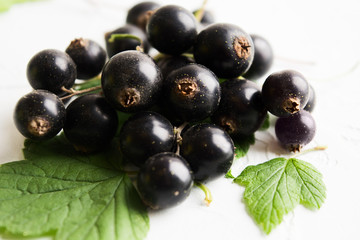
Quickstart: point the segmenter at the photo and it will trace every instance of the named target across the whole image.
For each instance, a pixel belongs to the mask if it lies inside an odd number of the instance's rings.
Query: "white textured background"
[[[357,0],[328,1],[300,0],[271,0],[231,1],[208,0],[208,9],[213,11],[218,22],[227,22],[237,24],[249,33],[257,33],[268,39],[274,48],[276,59],[272,71],[287,69],[294,69],[303,73],[315,88],[317,95],[317,104],[314,113],[318,129],[315,139],[308,147],[319,145],[328,145],[328,150],[305,155],[300,158],[314,164],[324,176],[324,180],[327,187],[327,200],[320,210],[314,212],[299,206],[291,213],[286,216],[284,222],[269,235],[263,234],[247,213],[242,198],[244,189],[227,179],[220,179],[206,184],[212,191],[214,200],[210,207],[203,206],[203,193],[195,187],[190,196],[182,205],[168,210],[150,213],[150,230],[147,240],[178,239],[239,239],[280,240],[359,239],[360,213],[360,196],[359,192],[360,176],[360,113],[360,27],[360,8]],[[104,46],[103,34],[124,24],[127,10],[139,1],[102,0],[49,0],[47,1],[17,5],[0,16],[0,163],[22,159],[23,138],[13,126],[12,115],[15,103],[23,95],[31,90],[26,79],[26,65],[30,58],[39,51],[48,48],[65,49],[72,39],[78,37],[91,38]],[[257,141],[246,157],[236,161],[233,166],[234,175],[240,173],[247,165],[260,163],[285,153],[279,148],[271,129],[266,132],[261,132],[256,135]],[[164,1],[158,3],[174,3],[185,7],[192,11],[201,5],[201,0]]]

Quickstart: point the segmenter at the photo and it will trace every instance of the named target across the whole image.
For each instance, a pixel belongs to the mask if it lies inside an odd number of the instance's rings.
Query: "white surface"
[[[277,0],[227,1],[209,0],[207,8],[214,12],[218,22],[227,22],[237,24],[248,32],[260,34],[270,41],[277,57],[272,71],[292,68],[302,72],[315,87],[318,99],[314,115],[317,122],[318,130],[314,141],[308,147],[319,144],[329,146],[327,151],[308,154],[300,157],[316,166],[324,176],[324,181],[327,187],[327,198],[320,211],[310,211],[299,205],[270,235],[263,234],[247,213],[242,198],[244,189],[227,179],[220,179],[207,184],[213,195],[214,201],[208,208],[202,203],[203,193],[195,187],[189,198],[180,206],[163,211],[150,213],[150,229],[147,240],[172,239],[265,239],[269,240],[328,239],[358,239],[360,208],[360,196],[358,192],[360,180],[360,159],[358,151],[360,144],[359,98],[360,80],[360,68],[353,68],[360,60],[360,34],[358,26],[360,19],[359,8],[356,0],[330,1],[319,1],[309,0],[295,1]],[[22,159],[21,151],[23,138],[14,127],[12,119],[13,108],[17,100],[31,89],[26,80],[26,66],[29,59],[38,51],[48,48],[65,49],[72,39],[79,37],[90,38],[104,45],[103,34],[124,24],[127,9],[136,3],[135,1],[65,0],[54,0],[14,6],[10,11],[0,14],[0,110],[0,163]],[[232,169],[235,176],[248,165],[263,162],[283,153],[270,131],[256,134],[257,141],[246,157],[235,162]],[[165,1],[169,3],[180,4],[192,11],[201,5],[201,1]]]

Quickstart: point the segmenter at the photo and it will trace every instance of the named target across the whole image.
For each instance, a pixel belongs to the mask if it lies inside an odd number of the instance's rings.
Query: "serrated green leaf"
[[[235,156],[236,158],[240,158],[245,156],[249,150],[250,146],[254,144],[255,142],[255,137],[253,133],[252,135],[241,137],[242,138],[238,137],[233,139],[234,140],[235,150]]]
[[[235,178],[232,173],[231,170],[231,169],[226,173],[225,178],[231,179],[235,179]]]
[[[23,237],[51,235],[56,239],[96,239],[101,240],[116,239],[144,239],[149,228],[149,221],[146,209],[142,203],[134,186],[125,173],[118,169],[111,158],[110,149],[104,153],[86,155],[74,152],[71,146],[61,136],[46,142],[39,143],[28,140],[25,143],[24,155],[27,160],[4,164],[0,168],[0,228],[4,233]]]
[[[24,145],[23,153],[26,160],[32,160],[37,161],[51,158],[52,159],[57,159],[59,162],[67,160],[74,162],[74,160],[97,166],[98,167],[109,169],[115,169],[122,170],[122,155],[119,149],[119,143],[116,141],[112,141],[108,147],[102,151],[97,153],[87,154],[82,153],[75,150],[72,145],[68,142],[63,134],[48,141],[40,142],[33,141],[28,139],[25,140]]]
[[[38,0],[0,0],[0,13],[8,10],[12,5],[20,3],[29,2],[40,1]]]
[[[254,166],[249,166],[233,181],[246,187],[244,194],[244,200],[248,208],[251,215],[264,231],[268,234],[275,227],[282,222],[283,216],[291,211],[300,203],[309,208],[314,209],[320,208],[325,199],[326,195],[325,191],[326,187],[322,180],[322,175],[310,164],[294,158],[287,159],[283,158],[276,158],[264,163]]]

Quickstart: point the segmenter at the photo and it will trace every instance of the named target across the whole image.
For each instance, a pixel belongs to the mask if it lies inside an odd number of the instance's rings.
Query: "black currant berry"
[[[314,138],[316,130],[316,126],[315,121],[310,113],[306,111],[302,110],[288,117],[278,118],[275,125],[275,130],[276,136],[279,141],[284,147],[290,151],[297,152],[295,151],[300,151],[302,147],[310,142]]]
[[[232,78],[240,76],[248,70],[253,60],[254,52],[254,47],[250,36],[240,28],[238,26],[231,24],[212,24],[200,32],[194,46],[194,58],[197,63],[204,65],[214,72],[219,78]]]
[[[164,152],[152,156],[147,160],[142,168],[141,168],[137,178],[137,182],[138,190],[142,199],[145,204],[153,209],[162,209],[172,207],[184,201],[188,196],[193,185],[193,178],[191,170],[187,162],[182,157],[171,152]]]
[[[150,47],[145,33],[139,28],[133,25],[128,24],[121,27],[111,32],[105,33],[106,50],[109,57],[111,57],[116,54],[128,50],[136,50],[138,46],[143,48],[146,53],[149,51]]]
[[[27,77],[30,84],[34,89],[42,89],[47,90],[54,93],[58,95],[64,95],[64,93],[61,89],[63,86],[68,89],[72,87],[74,83],[77,76],[76,67],[74,62],[69,55],[64,52],[58,50],[52,49],[47,49],[41,51],[32,57],[29,62],[27,66]]]
[[[234,145],[232,140],[226,132],[214,124],[202,123],[191,127],[183,133],[180,151],[180,155],[186,159],[190,166],[194,174],[194,179],[198,181],[207,181],[225,175],[231,167],[234,157]]]
[[[302,74],[296,71],[290,70],[286,70],[284,71],[276,72],[267,77],[263,85],[262,90],[263,101],[268,111],[274,115],[280,117],[285,117],[295,113],[303,109],[308,101],[309,95],[309,85],[307,81]]]
[[[148,21],[150,17],[154,11],[155,10],[161,6],[157,3],[153,2],[147,2],[149,1],[145,2],[142,2],[138,4],[137,4],[130,9],[127,14],[126,23],[128,23],[136,26],[140,28],[144,31],[146,31],[146,26]]]
[[[120,131],[119,137],[120,141],[120,147],[125,157],[137,166],[142,166],[148,157],[161,152],[170,152],[174,150],[176,142],[176,138],[172,124],[163,116],[155,112],[146,111],[148,112],[140,112],[133,115],[124,123]]]
[[[66,137],[72,144],[76,150],[83,152],[93,152],[106,147],[115,135],[118,125],[118,120],[116,111],[108,104],[104,97],[97,94],[89,94],[78,97],[70,103],[66,110],[67,117],[64,128],[64,132]]]
[[[250,135],[259,129],[267,116],[267,112],[263,103],[260,88],[254,82],[247,80],[235,79],[231,79],[221,83],[221,100],[218,108],[211,118],[213,122],[220,126],[232,136],[240,135],[243,136]]]
[[[163,55],[157,62],[157,64],[161,70],[163,77],[163,79],[166,79],[167,77],[172,71],[194,62],[194,61],[192,58],[180,55],[173,56],[171,55]]]
[[[314,110],[316,103],[316,96],[315,91],[312,85],[309,85],[309,98],[307,103],[305,107],[304,106],[304,110],[309,111],[307,112],[312,112]]]
[[[174,55],[178,55],[184,52],[192,47],[195,41],[197,34],[197,23],[195,18],[192,13],[185,9],[179,6],[172,5],[168,5],[160,8],[156,10],[150,18],[146,29],[149,41],[153,47],[162,53]]]
[[[101,80],[103,92],[105,97],[114,108],[124,112],[134,112],[147,109],[155,103],[162,87],[162,76],[160,70],[151,57],[146,54],[139,51],[132,50],[128,50],[115,55],[105,64],[102,74]]]
[[[66,53],[72,58],[76,65],[77,71],[77,78],[86,80],[94,77],[98,75],[101,71],[106,61],[107,56],[106,55],[106,51],[97,43],[91,40],[87,39],[80,38],[72,41],[66,50]]]
[[[34,90],[24,96],[17,102],[13,116],[16,127],[21,134],[27,138],[35,140],[46,140],[56,136],[60,132],[64,125],[66,113],[64,104],[57,95],[45,90]]]
[[[260,78],[261,77],[266,74],[271,67],[273,62],[274,56],[272,48],[269,42],[264,38],[258,35],[250,34],[252,35],[250,35],[254,44],[255,52],[253,61],[249,69],[244,75],[244,77],[251,80],[255,80]]]
[[[171,111],[185,121],[193,121],[202,120],[210,116],[217,108],[220,101],[221,94],[220,89],[220,85],[215,74],[205,67],[198,64],[190,64],[171,72],[164,82],[163,93],[163,98]]]

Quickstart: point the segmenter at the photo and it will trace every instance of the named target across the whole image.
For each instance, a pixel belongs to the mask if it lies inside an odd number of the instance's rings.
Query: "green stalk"
[[[205,198],[204,200],[207,206],[209,206],[213,199],[210,191],[205,185],[199,182],[195,181],[194,184],[196,186],[202,190],[205,194]]]

